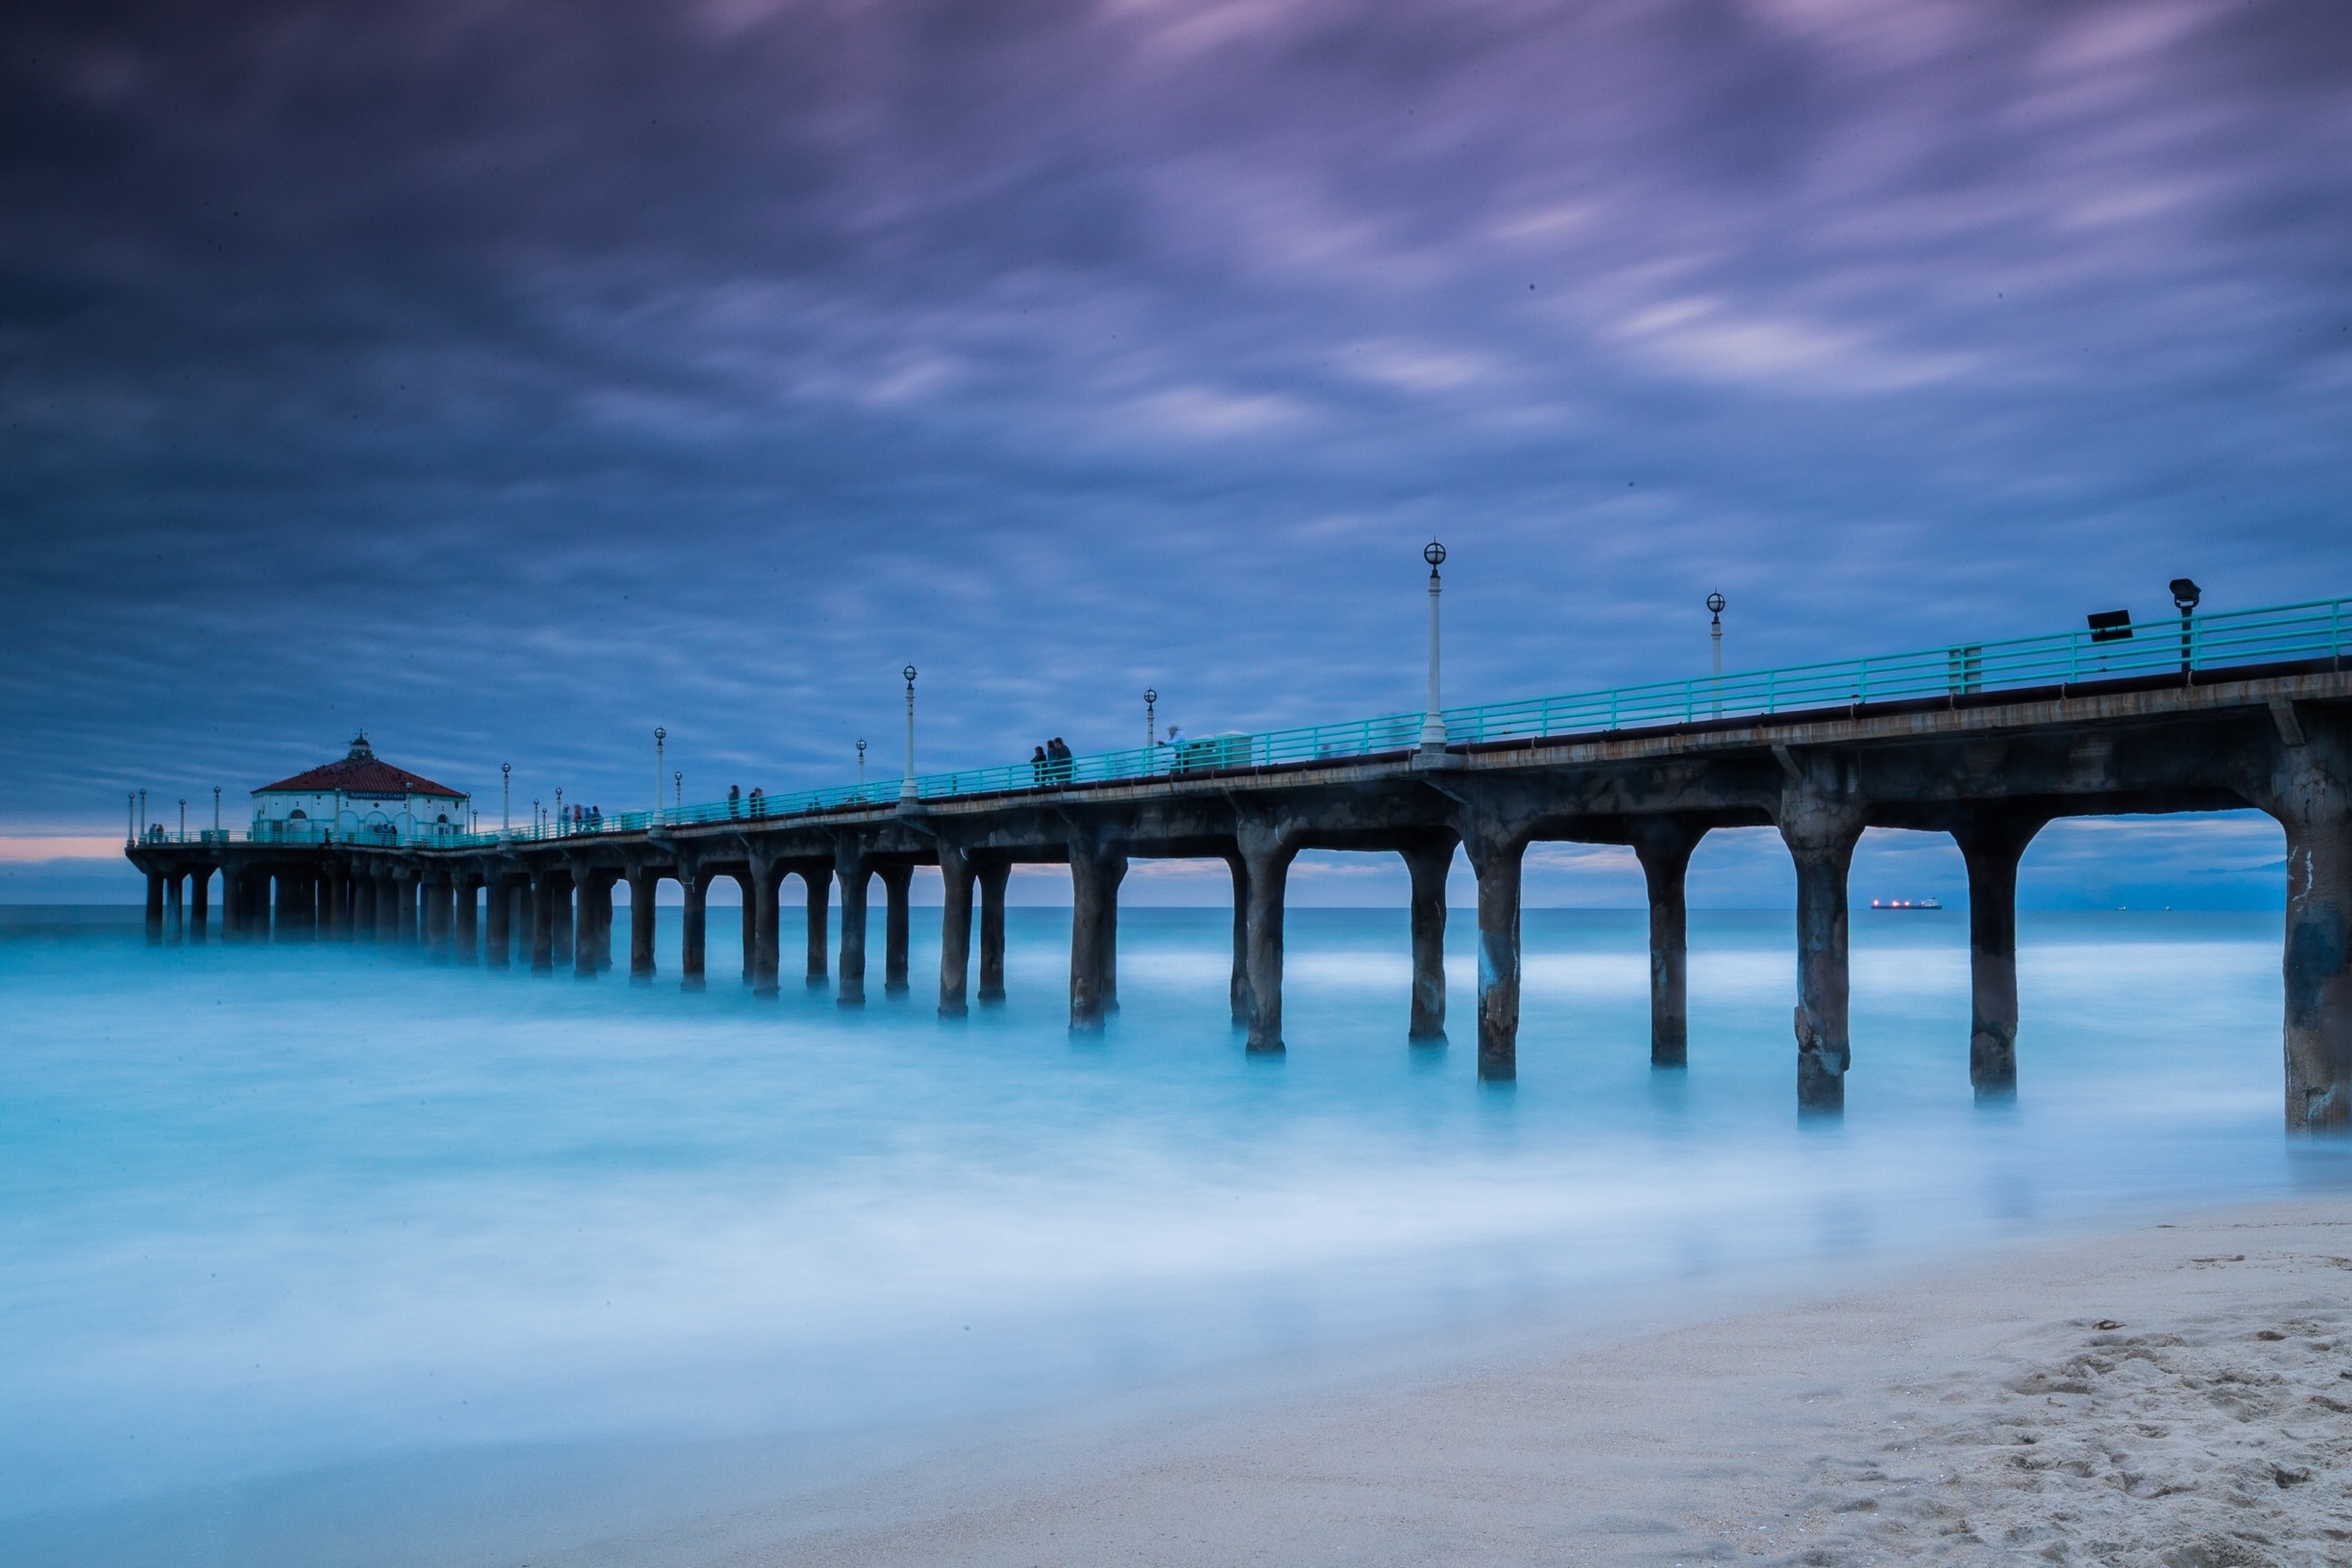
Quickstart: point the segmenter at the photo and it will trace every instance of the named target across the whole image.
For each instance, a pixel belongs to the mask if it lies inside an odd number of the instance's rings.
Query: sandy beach
[[[1944,1261],[1893,1282],[1559,1353],[1522,1346],[1471,1366],[1051,1436],[1022,1436],[928,1459],[870,1482],[528,1559],[583,1564],[1563,1563],[2042,1561],[2192,1567],[2352,1562],[2352,1202],[2315,1201],[2153,1221],[2122,1233]]]

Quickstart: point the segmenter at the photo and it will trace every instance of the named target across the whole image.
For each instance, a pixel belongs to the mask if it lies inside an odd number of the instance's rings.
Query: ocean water
[[[1173,1385],[1227,1368],[1539,1314],[1573,1318],[1636,1292],[1826,1259],[2038,1232],[2187,1200],[2259,1198],[2340,1184],[2344,1161],[2282,1134],[2276,915],[2026,915],[2021,927],[2021,1096],[2012,1108],[1977,1108],[1968,1088],[1966,917],[1854,914],[1854,1068],[1841,1123],[1794,1117],[1792,921],[1784,914],[1693,914],[1689,1069],[1648,1067],[1644,920],[1639,912],[1528,912],[1520,1082],[1482,1088],[1473,1075],[1471,919],[1453,917],[1454,1046],[1409,1048],[1403,912],[1302,910],[1289,917],[1285,1057],[1251,1060],[1225,1017],[1228,916],[1214,909],[1122,912],[1119,1015],[1096,1037],[1066,1032],[1066,911],[1014,910],[1007,1004],[952,1023],[934,1017],[937,911],[917,911],[915,992],[844,1011],[822,991],[759,1000],[723,972],[707,989],[453,968],[375,946],[146,945],[135,924],[16,922],[0,937],[0,1559],[42,1560],[68,1523],[164,1509],[136,1560],[380,1560],[321,1522],[334,1553],[288,1523],[248,1555],[167,1522],[208,1497],[250,1511],[272,1484],[475,1454],[890,1432]],[[714,911],[714,968],[736,948]]]

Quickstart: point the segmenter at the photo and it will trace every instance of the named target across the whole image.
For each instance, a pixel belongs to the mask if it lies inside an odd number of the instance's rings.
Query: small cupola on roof
[[[292,841],[395,842],[444,837],[466,830],[468,795],[380,760],[363,731],[355,736],[343,758],[254,790],[256,836]]]

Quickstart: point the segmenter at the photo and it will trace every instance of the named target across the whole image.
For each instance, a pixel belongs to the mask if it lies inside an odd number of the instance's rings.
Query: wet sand
[[[1597,1345],[1522,1343],[1442,1373],[1392,1374],[1224,1408],[982,1443],[847,1485],[527,1557],[534,1564],[636,1565],[1425,1563],[2079,1562],[2179,1567],[2352,1562],[2352,1201],[2315,1201],[2153,1221],[2119,1234],[1949,1258],[1869,1288],[1800,1300]]]

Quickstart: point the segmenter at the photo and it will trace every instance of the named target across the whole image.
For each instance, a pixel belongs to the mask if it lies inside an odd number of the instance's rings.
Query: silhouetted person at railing
[[[1049,761],[1046,747],[1039,746],[1034,749],[1032,761],[1033,784],[1037,787],[1042,787],[1046,780],[1049,770]]]
[[[1166,740],[1163,743],[1169,750],[1168,765],[1172,773],[1185,772],[1184,748],[1187,743],[1179,725],[1172,723],[1168,726]]]
[[[1073,772],[1074,754],[1061,737],[1056,736],[1047,743],[1048,772],[1054,781],[1060,783],[1069,783]]]
[[[754,787],[748,796],[750,814],[755,821],[764,817],[766,809],[764,792],[760,787]]]
[[[742,792],[739,785],[730,785],[727,799],[728,818],[733,819],[740,816]]]

